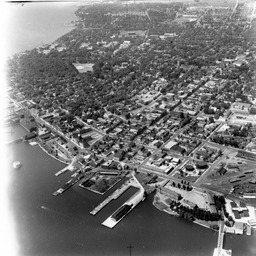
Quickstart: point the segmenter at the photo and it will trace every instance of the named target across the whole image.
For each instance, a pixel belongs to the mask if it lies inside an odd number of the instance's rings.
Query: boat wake
[[[83,226],[87,225],[81,219],[74,217],[72,217],[57,211],[51,208],[45,206],[41,206],[42,211],[43,210],[51,216],[59,223],[60,223],[65,233],[68,232],[70,238],[73,243],[79,245],[77,246],[86,247],[86,241],[85,236],[86,238],[86,232],[77,232],[76,229],[72,230],[72,228],[70,231],[70,228],[71,222],[73,226],[80,225],[78,226],[85,225]]]
[[[67,215],[62,213],[50,208],[45,206],[41,206],[41,210],[42,209],[51,213],[52,213],[57,216],[66,218],[70,218],[71,217]]]

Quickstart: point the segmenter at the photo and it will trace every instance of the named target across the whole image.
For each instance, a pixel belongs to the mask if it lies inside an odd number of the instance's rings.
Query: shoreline
[[[51,154],[39,143],[37,145],[47,154],[56,160],[62,163],[67,165],[68,167],[69,163],[67,163],[55,157]]]
[[[86,187],[81,184],[79,184],[80,187],[84,189],[86,189],[92,192],[102,195],[106,194],[107,192],[120,182],[122,181],[120,180],[124,180],[122,179],[126,177],[125,176],[121,178],[117,181],[117,182],[110,186],[106,191],[102,193],[96,190],[91,189],[90,187]]]
[[[19,122],[19,125],[23,127],[27,132],[30,132],[23,124]]]
[[[154,196],[154,199],[152,203],[154,207],[158,209],[158,210],[166,213],[172,216],[179,217],[179,214],[176,212],[175,212],[168,208],[168,206],[163,202],[159,196],[160,195],[156,193]],[[194,223],[203,227],[206,228],[210,229],[216,232],[218,232],[218,230],[216,230],[207,225],[202,223],[198,220],[193,221],[191,222]],[[159,203],[164,204],[166,208],[162,208],[159,204]],[[160,198],[157,201],[156,197]]]
[[[8,50],[6,58],[11,58],[15,55],[19,55],[24,53],[24,52],[33,50],[41,47],[45,44],[51,44],[56,41],[61,37],[70,32],[75,27],[66,26],[63,24],[72,22],[77,20],[75,13],[78,7],[76,2],[41,2],[39,1],[32,5],[26,4],[23,6],[15,5],[11,6],[10,11],[16,13],[17,11],[17,16],[13,20],[14,24],[12,25],[14,30],[17,25],[22,27],[26,26],[26,23],[29,23],[31,19],[34,21],[35,25],[38,25],[38,20],[42,20],[44,18],[39,14],[39,18],[35,18],[33,14],[33,9],[38,10],[38,8],[43,7],[42,12],[52,13],[52,10],[56,11],[57,17],[57,21],[54,15],[49,14],[49,20],[48,25],[42,28],[43,30],[47,31],[47,37],[43,36],[39,34],[35,37],[31,37],[28,33],[30,44],[27,44],[27,39],[22,39],[18,47],[13,43],[11,43],[11,47]],[[17,36],[14,36],[9,40],[14,42],[18,40],[24,31],[27,33],[27,27],[22,31],[18,31]],[[57,14],[61,12],[65,12],[66,16],[64,18]],[[52,30],[48,30],[48,26],[52,26]],[[27,18],[23,19],[23,15],[31,18]],[[28,31],[32,25],[29,25]],[[25,6],[29,5],[29,8]],[[41,26],[42,22],[39,25]]]
[[[171,210],[162,209],[160,205],[158,205],[159,202],[163,203],[161,200],[157,201],[156,197],[158,196],[157,191],[155,195],[154,194],[154,199],[152,203],[154,207],[161,211],[165,212],[170,215],[174,216],[179,217],[178,213],[175,212],[170,209]],[[167,208],[167,205],[166,206]]]
[[[58,158],[57,158],[48,152],[41,144],[37,139],[37,144],[43,151],[56,160],[64,164],[69,165],[70,163],[65,162],[65,161]],[[17,124],[19,125],[23,128],[29,133],[31,132],[20,122]],[[17,101],[8,96],[8,100],[9,99],[15,103],[16,104],[18,104],[18,102],[15,102]]]

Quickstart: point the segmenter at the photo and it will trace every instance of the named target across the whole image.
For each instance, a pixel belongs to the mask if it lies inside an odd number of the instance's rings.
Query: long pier
[[[218,233],[218,237],[217,248],[214,249],[214,251],[213,256],[230,256],[232,255],[232,251],[231,250],[227,250],[223,249],[224,233],[224,221],[222,221],[224,220],[220,221],[219,231]]]
[[[55,176],[58,176],[68,171],[74,171],[75,167],[72,165],[75,163],[76,159],[75,157],[72,162],[67,166],[62,169],[56,173],[55,172]]]
[[[139,182],[133,174],[132,177],[130,180],[132,185],[138,188],[139,190],[136,194],[131,197],[121,206],[108,218],[101,224],[109,228],[112,228],[120,222],[131,210],[135,208],[138,203],[144,200],[145,197],[144,196],[145,191],[141,184]],[[118,216],[115,217],[116,214],[120,215],[117,217]]]
[[[83,175],[79,175],[71,179],[67,182],[66,182],[64,186],[53,193],[52,195],[56,196],[63,193],[64,192],[70,188],[74,185],[84,177]]]
[[[90,214],[95,215],[101,210],[109,203],[113,200],[117,199],[120,195],[124,193],[130,186],[131,181],[129,180],[127,181],[119,188],[112,194],[109,196],[101,203],[90,212]]]

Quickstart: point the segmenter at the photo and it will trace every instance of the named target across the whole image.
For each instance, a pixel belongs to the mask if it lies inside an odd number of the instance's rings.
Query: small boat
[[[13,167],[16,168],[20,168],[21,167],[21,163],[18,161],[14,161],[13,163]]]

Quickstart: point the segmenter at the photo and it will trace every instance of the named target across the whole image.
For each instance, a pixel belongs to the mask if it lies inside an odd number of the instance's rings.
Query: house
[[[222,167],[222,168],[218,170],[219,175],[223,175],[228,171],[226,169]]]
[[[159,148],[162,144],[162,142],[160,141],[158,141],[152,145],[156,146],[155,147]]]

